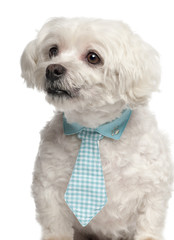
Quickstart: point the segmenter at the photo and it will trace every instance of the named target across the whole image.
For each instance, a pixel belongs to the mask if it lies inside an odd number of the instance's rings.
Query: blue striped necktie
[[[64,116],[64,132],[66,135],[77,134],[77,136],[81,141],[81,145],[74,168],[65,194],[65,200],[67,204],[83,227],[86,226],[92,219],[105,205],[107,201],[107,198],[105,186],[105,182],[101,163],[99,147],[99,141],[105,136],[109,137],[113,139],[118,140],[123,132],[126,126],[128,121],[131,114],[131,109],[126,109],[120,117],[109,123],[102,125],[95,129],[87,128],[83,127],[76,123],[68,123]]]

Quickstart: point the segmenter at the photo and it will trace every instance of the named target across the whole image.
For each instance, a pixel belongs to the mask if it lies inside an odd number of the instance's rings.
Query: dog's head
[[[51,103],[61,110],[70,109],[85,108],[88,106],[96,108],[120,102],[129,106],[135,106],[146,103],[152,92],[157,90],[160,77],[160,72],[159,61],[157,52],[129,29],[129,27],[121,22],[105,20],[81,19],[70,19],[58,18],[50,21],[43,26],[36,39],[29,43],[24,51],[21,59],[22,75],[29,87],[34,87],[45,92],[47,101]]]

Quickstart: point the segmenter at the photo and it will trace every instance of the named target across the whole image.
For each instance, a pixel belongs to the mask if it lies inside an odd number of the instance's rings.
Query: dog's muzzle
[[[48,66],[46,70],[46,79],[49,81],[53,82],[61,78],[66,72],[66,68],[59,64],[52,64]]]
[[[51,64],[46,68],[45,79],[46,77],[45,90],[49,95],[60,97],[60,96],[63,97],[63,96],[68,97],[72,97],[70,98],[77,96],[78,90],[80,89],[72,89],[66,84],[65,83],[65,75],[67,71],[67,69],[61,65],[59,64]]]
[[[61,81],[62,80],[61,78],[65,75],[66,71],[66,68],[59,64],[50,64],[46,69],[46,90],[48,94],[61,96],[65,95],[67,96],[70,94],[61,87],[59,86],[62,86]]]

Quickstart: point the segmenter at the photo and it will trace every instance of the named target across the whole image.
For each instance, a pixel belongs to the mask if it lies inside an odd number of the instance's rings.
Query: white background
[[[40,228],[35,219],[35,206],[31,197],[30,188],[35,156],[37,152],[39,141],[39,132],[50,118],[53,114],[53,107],[46,103],[42,94],[27,88],[20,76],[20,57],[26,44],[36,36],[36,30],[39,30],[43,23],[51,17],[62,16],[71,17],[80,16],[109,18],[122,20],[128,23],[136,33],[140,35],[153,46],[157,49],[161,56],[162,76],[161,93],[154,94],[150,105],[151,109],[156,115],[159,123],[159,127],[169,135],[172,144],[171,149],[174,154],[174,93],[173,94],[174,83],[174,17],[172,1],[166,0],[161,1],[159,0],[102,0],[89,0],[85,1],[81,0],[59,0],[55,1],[51,0],[47,1],[42,0],[19,1],[21,0],[11,1],[5,0],[0,7],[0,43],[0,117],[0,181],[0,239],[6,240],[36,240],[40,239]],[[165,230],[165,236],[166,240],[174,240],[174,198],[170,200]]]

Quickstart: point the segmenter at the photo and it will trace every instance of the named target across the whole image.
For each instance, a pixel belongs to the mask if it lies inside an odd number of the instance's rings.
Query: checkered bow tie
[[[95,129],[87,128],[83,127],[76,123],[68,123],[65,117],[63,119],[64,133],[67,135],[77,134],[78,138],[82,140],[81,145],[74,168],[65,194],[65,200],[67,204],[83,227],[86,226],[92,219],[105,205],[107,201],[107,197],[105,188],[105,184],[101,162],[99,148],[99,141],[105,136],[116,140],[120,139],[121,136],[126,126],[131,114],[131,109],[127,109],[123,111],[121,116],[113,121],[100,126]]]

